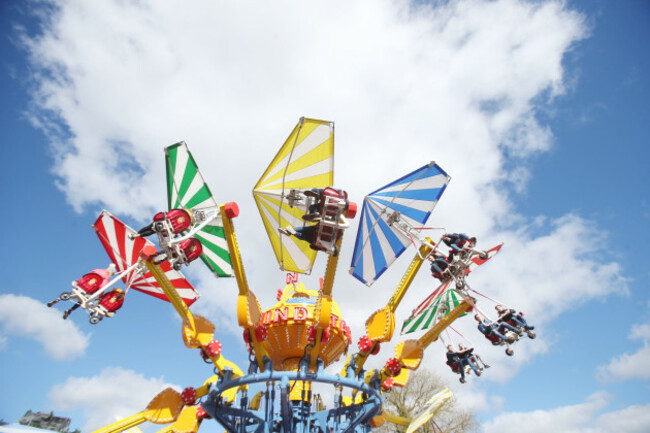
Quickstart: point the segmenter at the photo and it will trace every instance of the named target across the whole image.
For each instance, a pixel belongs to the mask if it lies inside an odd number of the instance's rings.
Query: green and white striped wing
[[[165,148],[166,160],[168,202],[169,209],[180,208],[208,211],[218,211],[218,205],[199,170],[197,165],[185,142],[180,142]],[[198,232],[195,236],[201,243],[203,248],[202,260],[212,271],[218,277],[233,277],[232,264],[221,219],[218,217]]]
[[[430,295],[416,308],[411,316],[404,323],[402,327],[401,334],[406,334],[429,329],[448,314],[452,310],[461,303],[462,297],[454,290],[450,288],[451,280],[444,283]]]

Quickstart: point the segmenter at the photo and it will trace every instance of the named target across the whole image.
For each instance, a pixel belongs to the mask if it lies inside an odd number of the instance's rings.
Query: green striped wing
[[[197,210],[217,210],[218,206],[194,159],[185,142],[180,142],[165,148],[166,162],[168,205],[169,209],[178,208]],[[233,277],[232,264],[225,236],[221,218],[218,218],[199,231],[195,236],[201,243],[203,248],[202,260],[212,271],[218,277]]]
[[[402,327],[401,334],[406,334],[429,329],[450,312],[454,308],[461,303],[462,297],[454,290],[450,288],[450,282],[446,282],[423,302],[416,309],[412,315],[404,323]]]

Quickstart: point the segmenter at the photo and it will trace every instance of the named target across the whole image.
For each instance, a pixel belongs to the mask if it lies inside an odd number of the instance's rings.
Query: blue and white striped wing
[[[351,266],[350,273],[365,284],[369,286],[404,252],[411,242],[410,238],[401,231],[389,225],[388,218],[396,211],[400,213],[400,221],[415,230],[419,229],[426,221],[443,193],[450,179],[446,172],[432,162],[365,196]]]

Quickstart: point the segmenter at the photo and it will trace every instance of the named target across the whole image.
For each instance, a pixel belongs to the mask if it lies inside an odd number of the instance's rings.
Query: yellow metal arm
[[[179,393],[171,388],[167,388],[153,398],[145,410],[98,430],[92,433],[115,433],[123,431],[138,425],[146,421],[159,424],[166,424],[176,421],[184,405],[183,401]]]
[[[426,242],[422,244],[410,264],[393,294],[385,307],[372,314],[366,321],[366,332],[368,337],[373,343],[371,348],[367,351],[360,351],[355,356],[355,365],[356,363],[355,375],[359,374],[369,356],[376,348],[379,343],[391,341],[393,335],[395,326],[395,317],[394,313],[407,291],[410,287],[422,264],[425,259],[431,252],[431,245],[435,244],[430,238],[426,238]],[[349,358],[341,373],[342,376],[347,376],[347,369],[352,358]]]
[[[422,344],[424,348],[428,347],[431,343],[437,339],[440,333],[463,314],[473,307],[467,301],[463,300],[442,319],[438,322],[422,336],[421,336],[419,340]]]
[[[434,241],[427,237],[426,242],[421,245],[418,252],[411,262],[387,305],[387,308],[394,312],[408,290],[419,270],[424,260],[430,253],[432,249],[429,245],[434,245]]]
[[[386,421],[390,422],[394,424],[405,426],[409,426],[411,418],[402,417],[397,415],[394,415],[389,413],[385,413],[385,415]]]
[[[326,269],[325,276],[322,290],[316,304],[314,311],[314,326],[316,329],[316,335],[314,343],[309,352],[310,360],[309,369],[315,372],[317,358],[322,346],[321,340],[324,332],[330,325],[332,305],[332,294],[334,278],[338,263],[339,255],[329,255]],[[335,243],[336,250],[340,251],[343,235]]]
[[[447,315],[433,326],[433,327],[417,340],[406,340],[397,345],[395,351],[395,358],[401,363],[402,367],[411,370],[416,370],[419,366],[423,357],[424,351],[432,342],[436,340],[440,333],[464,313],[472,307],[469,303],[464,300]],[[397,376],[389,370],[388,365],[386,365],[378,372],[372,370],[366,374],[366,381],[369,382],[376,374],[381,384],[388,378]]]
[[[163,270],[150,259],[142,259],[149,271],[158,283],[170,302],[174,307],[180,316],[182,320],[187,321],[188,325],[192,330],[196,329],[192,315],[187,306],[180,296],[171,282],[166,276]]]
[[[265,371],[263,358],[268,355],[261,341],[258,341],[255,331],[261,320],[261,308],[255,294],[249,289],[233,224],[231,219],[237,216],[238,210],[234,203],[220,204],[220,211],[225,237],[230,253],[233,270],[239,289],[239,294],[237,302],[237,312],[238,322],[241,327],[248,329],[254,354],[260,371]]]
[[[214,325],[206,318],[199,316],[194,317],[191,312],[161,268],[150,259],[143,259],[144,263],[163,291],[183,320],[183,336],[186,346],[193,348],[199,348],[206,349],[213,339]],[[243,372],[238,366],[224,358],[220,353],[209,357],[220,372],[227,368],[232,369],[235,377],[239,377],[243,376]]]
[[[225,236],[228,246],[231,258],[233,272],[237,281],[240,295],[247,294],[249,289],[240,254],[232,220],[238,211],[235,205],[233,215],[233,203],[220,204],[220,212]]]

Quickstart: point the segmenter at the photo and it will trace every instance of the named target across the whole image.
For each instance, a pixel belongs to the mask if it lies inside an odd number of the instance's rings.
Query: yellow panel
[[[399,375],[393,377],[393,382],[394,386],[398,386],[401,387],[405,386],[408,381],[410,374],[410,370],[406,369],[407,368],[402,368]]]
[[[389,308],[385,307],[377,311],[370,316],[366,322],[366,332],[370,340],[378,342],[386,342],[391,340],[395,326],[395,316]]]
[[[176,422],[171,426],[171,432],[176,433],[197,433],[199,426],[199,421],[197,415],[197,406],[186,406],[182,411]]]
[[[330,140],[327,140],[306,154],[290,163],[286,171],[280,171],[272,177],[266,180],[266,184],[255,189],[257,190],[280,189],[281,185],[282,177],[303,169],[309,166],[326,160],[332,157],[332,144]],[[321,182],[332,182],[332,171],[322,174],[328,178],[316,181],[310,177],[301,178],[299,188],[307,188],[312,184],[316,186],[324,184]],[[270,182],[280,180],[279,189],[269,184]],[[285,189],[292,189],[285,184]]]
[[[264,391],[258,391],[251,400],[248,407],[252,410],[259,410],[261,404],[261,400],[264,395]]]
[[[257,299],[253,293],[249,291],[247,294],[238,296],[237,303],[237,312],[238,322],[241,327],[248,328],[257,326],[260,323],[261,313]]]
[[[182,331],[183,341],[188,348],[197,348],[201,346],[201,341],[206,338],[209,340],[213,338],[215,327],[213,323],[205,317],[197,315],[193,315],[194,321],[194,329],[186,318],[183,322]]]
[[[453,395],[449,389],[446,388],[435,395],[427,402],[428,406],[424,411],[412,419],[405,433],[414,433],[423,425],[436,414],[447,401],[453,397]]]
[[[290,401],[301,401],[310,402],[310,397],[311,385],[309,382],[301,381],[291,381],[290,384],[290,393],[289,397]],[[302,394],[304,390],[304,395]]]
[[[408,340],[400,342],[396,347],[395,352],[396,358],[400,359],[406,369],[415,370],[418,368],[423,357],[424,349],[424,345],[418,340]]]
[[[318,127],[322,125],[330,125],[330,122],[315,119],[301,118],[299,122],[293,130],[268,167],[256,185],[254,189],[258,189],[268,185],[269,180],[267,176],[278,168],[278,164],[281,162],[297,147]],[[331,144],[331,152],[333,155],[333,134],[330,129],[330,137],[326,142]],[[330,183],[323,186],[331,186],[331,181]]]
[[[149,404],[144,414],[147,421],[160,424],[173,422],[177,419],[184,405],[180,393],[179,393],[171,388],[167,388],[156,396]]]
[[[309,189],[311,188],[332,186],[333,182],[331,174],[319,174],[291,181],[288,181],[283,184],[279,183],[267,186],[265,190],[279,190],[283,189],[287,192],[292,189]],[[259,189],[255,191],[264,191],[264,189]]]
[[[266,217],[266,213],[262,211],[263,207],[273,218],[275,223],[278,219],[280,202],[276,197],[263,196],[278,207],[273,207],[265,200],[259,199],[256,194],[255,199],[261,215],[269,238],[278,262],[286,271],[304,273],[312,268],[317,254],[317,251],[311,249],[308,242],[302,241],[292,237],[291,239],[307,258],[309,262],[309,268],[305,269],[299,268],[287,250],[283,249],[280,236],[275,227]],[[304,211],[297,208],[289,208],[287,203],[284,204],[283,210],[293,215],[300,221]],[[286,219],[281,218],[279,224],[279,228],[285,228],[290,225]]]
[[[264,225],[279,263],[284,270],[309,274],[316,256],[316,251],[311,250],[307,243],[297,241],[296,245],[307,258],[309,264],[307,268],[294,257],[289,257],[286,248],[284,252],[275,225],[278,221],[278,213],[280,209],[280,195],[283,191],[287,194],[290,189],[307,189],[317,187],[322,188],[333,185],[333,164],[318,164],[333,160],[334,145],[333,138],[333,123],[315,119],[301,118],[254,188],[254,194],[256,203],[264,221]],[[304,208],[289,208],[287,203],[283,200],[282,212],[288,212],[299,220],[304,212]],[[280,228],[284,228],[289,224],[283,218],[279,222]],[[326,126],[327,130],[321,129],[309,140],[310,136],[317,128]],[[273,224],[267,220],[266,211],[274,218]],[[295,179],[287,180],[285,176],[293,177],[302,176]],[[263,192],[269,190],[269,195]],[[296,263],[301,263],[300,267]]]

